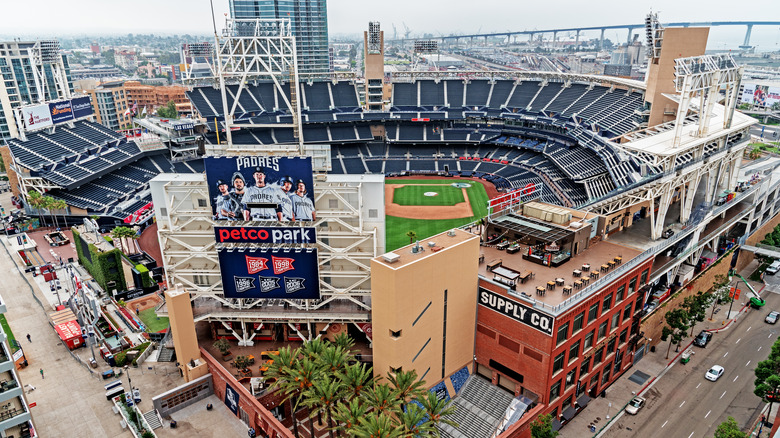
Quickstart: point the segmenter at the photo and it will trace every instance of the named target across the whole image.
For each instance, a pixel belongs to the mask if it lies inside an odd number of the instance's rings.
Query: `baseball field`
[[[488,195],[482,183],[475,180],[446,178],[436,179],[394,179],[387,179],[385,184],[386,214],[386,247],[388,252],[411,243],[407,234],[412,230],[420,240],[450,229],[476,221],[487,214]]]

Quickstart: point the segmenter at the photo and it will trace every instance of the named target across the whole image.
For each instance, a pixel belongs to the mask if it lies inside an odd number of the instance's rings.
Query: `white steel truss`
[[[292,127],[298,142],[297,148],[287,151],[303,154],[303,142],[300,107],[298,100],[299,90],[299,79],[295,38],[292,31],[291,20],[286,19],[227,19],[221,37],[215,35],[216,62],[212,67],[213,78],[217,80],[221,91],[224,119],[223,124],[228,147],[232,146],[231,128],[256,127],[261,125],[234,121],[234,116],[240,98],[250,80],[271,79],[283,101],[284,107],[292,116],[292,123],[276,123],[273,127]],[[238,89],[234,92],[232,105],[228,105],[226,84],[238,84]],[[227,151],[219,145],[215,145],[207,152],[214,155],[223,155]],[[191,83],[204,80],[202,78],[184,77],[185,82]],[[282,87],[284,82],[289,82],[289,97]],[[262,146],[257,146],[256,150],[263,153]]]
[[[66,99],[71,97],[70,89],[67,81],[66,70],[61,56],[59,42],[56,40],[38,40],[30,53],[30,62],[33,72],[34,81],[37,89],[40,102],[44,102],[48,91],[47,76],[44,67],[46,65],[50,66],[56,92],[51,98],[53,100],[59,98]]]

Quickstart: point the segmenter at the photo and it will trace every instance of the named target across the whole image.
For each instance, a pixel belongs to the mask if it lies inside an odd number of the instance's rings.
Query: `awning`
[[[565,421],[569,421],[574,417],[576,413],[576,409],[572,406],[568,406],[562,413],[562,415]]]
[[[558,419],[553,419],[552,422],[552,430],[557,432],[558,431],[561,429],[562,425]]]
[[[586,407],[587,405],[591,400],[591,398],[586,394],[584,394],[578,398],[576,402],[579,406],[582,408]]]

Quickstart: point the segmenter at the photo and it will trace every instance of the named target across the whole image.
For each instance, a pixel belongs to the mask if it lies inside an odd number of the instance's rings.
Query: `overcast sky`
[[[380,21],[388,39],[392,37],[394,23],[400,35],[406,23],[414,35],[426,32],[435,35],[442,34],[514,30],[547,29],[559,27],[592,26],[643,22],[650,6],[659,13],[662,22],[687,21],[715,21],[780,20],[778,0],[751,0],[746,4],[730,0],[685,1],[665,0],[610,2],[559,0],[554,2],[519,0],[389,0],[328,0],[330,37],[362,33],[370,20]],[[0,8],[0,34],[6,36],[39,37],[71,34],[168,33],[212,34],[212,27],[209,0],[78,0],[69,2],[60,0],[37,0],[33,2],[14,0],[2,0]],[[780,50],[780,27],[755,27],[752,42],[764,50]],[[711,31],[710,48],[718,48],[744,36],[745,27],[721,27]],[[228,0],[213,0],[219,29],[228,10]],[[613,40],[625,40],[625,31],[611,31],[606,36]]]

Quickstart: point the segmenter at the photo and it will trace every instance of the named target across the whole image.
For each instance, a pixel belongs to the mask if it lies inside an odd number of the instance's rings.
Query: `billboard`
[[[235,414],[233,415],[238,415],[238,410],[240,397],[236,390],[228,383],[226,383],[224,404]]]
[[[554,323],[554,318],[551,316],[536,310],[517,301],[509,299],[487,289],[479,287],[479,304],[498,313],[513,319],[523,324],[540,331],[548,336],[552,336]]]
[[[238,156],[240,157],[206,157],[204,161],[214,219],[230,221],[312,221],[317,219],[314,206],[312,162],[310,157]]]
[[[318,271],[317,249],[289,250],[272,249],[236,250],[229,250],[222,248],[218,252],[225,298],[240,298],[244,299],[259,298],[303,299],[316,299],[320,298]]]
[[[316,244],[316,229],[313,227],[230,227],[214,226],[216,242],[221,244],[232,243],[250,243],[279,245],[288,244]]]
[[[71,99],[71,105],[73,113],[73,118],[78,119],[92,115],[93,115],[93,107],[89,96],[84,96]]]
[[[41,104],[23,108],[21,111],[25,130],[27,131],[35,129],[39,129],[49,127],[53,125],[52,119],[48,104]]]
[[[48,104],[51,116],[52,123],[56,124],[73,120],[73,112],[70,99],[66,101],[56,102]]]
[[[778,102],[780,102],[780,87],[774,87],[766,85],[762,85],[753,83],[744,83],[743,93],[741,97],[741,102],[753,105],[769,107]]]

